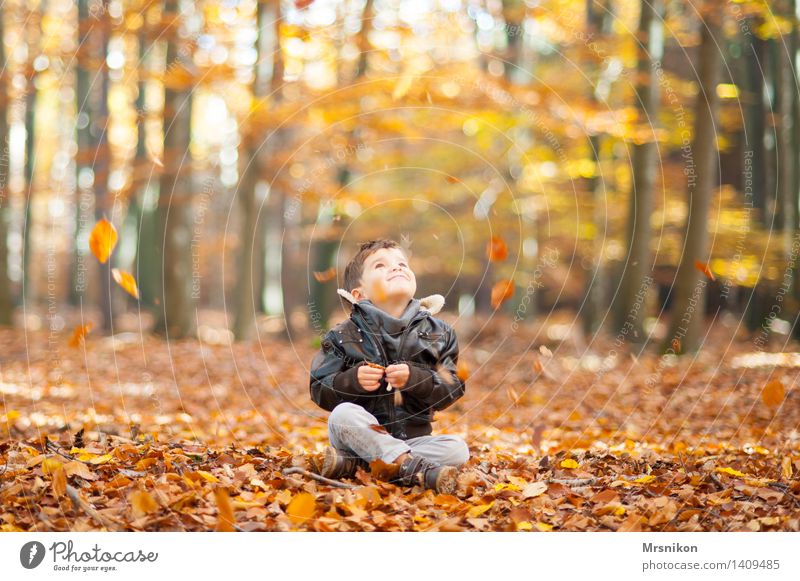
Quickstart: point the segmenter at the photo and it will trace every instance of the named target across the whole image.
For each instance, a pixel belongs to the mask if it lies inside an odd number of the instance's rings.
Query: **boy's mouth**
[[[390,281],[394,280],[396,278],[401,278],[407,280],[409,280],[406,276],[397,274],[393,276],[388,279]]]

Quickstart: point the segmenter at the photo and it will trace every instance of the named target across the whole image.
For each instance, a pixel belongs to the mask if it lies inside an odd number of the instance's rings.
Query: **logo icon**
[[[44,558],[45,554],[45,548],[43,544],[37,541],[32,541],[24,544],[20,551],[20,561],[23,567],[27,569],[33,569],[40,565]]]

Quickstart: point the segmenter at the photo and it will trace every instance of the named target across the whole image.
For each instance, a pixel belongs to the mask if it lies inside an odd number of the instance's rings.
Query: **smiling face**
[[[360,286],[352,291],[353,296],[358,300],[366,298],[376,304],[391,301],[395,302],[405,300],[405,303],[412,298],[416,292],[416,278],[408,263],[404,253],[399,248],[381,248],[369,256],[364,262]]]

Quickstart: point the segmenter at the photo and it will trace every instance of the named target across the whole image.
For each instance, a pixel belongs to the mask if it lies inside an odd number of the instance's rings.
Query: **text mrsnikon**
[[[88,551],[77,552],[73,550],[73,541],[65,542],[56,542],[51,545],[50,550],[52,552],[54,562],[59,559],[63,561],[72,562],[155,562],[158,557],[158,553],[151,552],[145,553],[141,550],[124,552],[123,551],[111,552],[104,551],[96,544]]]

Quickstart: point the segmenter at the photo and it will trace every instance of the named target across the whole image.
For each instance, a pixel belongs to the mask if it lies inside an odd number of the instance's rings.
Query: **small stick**
[[[570,486],[586,486],[595,483],[596,478],[585,478],[567,479],[551,478],[546,481],[552,483],[556,483],[565,485]]]
[[[300,467],[293,467],[283,470],[283,475],[300,474],[317,481],[334,487],[348,489],[355,489],[359,486],[352,485],[336,480],[329,479],[327,478]]]

